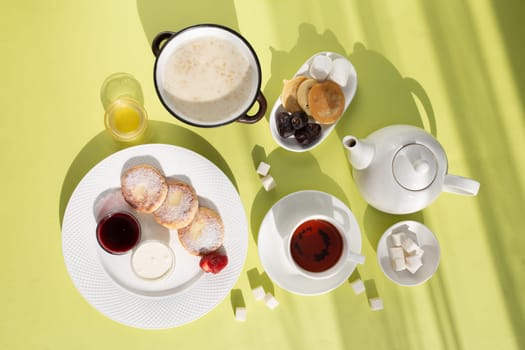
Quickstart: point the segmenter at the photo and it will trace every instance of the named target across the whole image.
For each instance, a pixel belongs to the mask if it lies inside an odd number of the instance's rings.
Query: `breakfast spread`
[[[307,146],[320,138],[322,131],[322,125],[330,125],[336,123],[343,114],[345,107],[345,96],[341,87],[347,84],[350,69],[345,59],[336,59],[332,61],[330,57],[323,55],[317,55],[312,59],[307,73],[298,75],[289,80],[284,80],[280,97],[283,110],[279,110],[275,115],[278,134],[283,138],[294,137],[300,145]],[[338,61],[337,65],[333,64]]]
[[[201,256],[200,267],[203,271],[215,274],[221,271],[228,263],[227,255],[223,252],[219,253],[216,251],[223,246],[224,236],[224,225],[218,212],[209,208],[200,206],[197,194],[192,185],[181,180],[167,179],[160,170],[151,165],[141,164],[132,167],[124,171],[121,177],[121,190],[124,200],[138,212],[153,214],[156,223],[175,231],[182,246],[190,255]],[[103,219],[97,229],[97,237],[102,248],[112,254],[120,254],[129,251],[140,240],[140,224],[129,213],[117,213]],[[156,280],[167,275],[173,268],[175,258],[172,250],[168,245],[156,240],[145,240],[136,247],[131,258],[132,271],[140,278],[146,280]],[[129,243],[134,238],[133,244]]]

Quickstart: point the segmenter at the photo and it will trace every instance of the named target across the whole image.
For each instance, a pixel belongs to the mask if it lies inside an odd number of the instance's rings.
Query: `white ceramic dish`
[[[295,137],[283,138],[278,133],[276,122],[276,117],[277,113],[284,111],[280,98],[279,97],[273,106],[270,115],[270,128],[272,136],[278,145],[290,151],[297,152],[304,152],[312,149],[322,142],[331,132],[335,127],[337,123],[329,125],[322,125],[321,137],[307,146],[303,146],[298,143]],[[312,60],[319,55],[324,55],[329,57],[333,60],[339,58],[347,60],[350,65],[350,72],[345,86],[342,86],[342,90],[345,97],[345,112],[352,101],[355,95],[357,87],[357,74],[354,67],[345,57],[333,52],[320,52],[311,57],[302,65],[294,76],[302,75],[310,77],[309,70]]]
[[[355,263],[348,261],[335,275],[321,279],[309,278],[297,271],[286,256],[287,242],[285,235],[289,233],[300,220],[316,215],[331,217],[337,221],[345,230],[349,237],[350,244],[349,249],[357,253],[361,253],[361,233],[355,217],[347,206],[337,198],[327,193],[316,191],[300,191],[288,195],[279,200],[266,214],[259,230],[258,239],[258,246],[259,256],[264,269],[270,278],[282,288],[290,292],[301,295],[317,295],[326,293],[338,287],[348,279],[356,267]]]
[[[377,257],[381,269],[388,278],[399,285],[406,286],[415,286],[423,283],[432,277],[439,265],[440,257],[440,249],[438,240],[429,228],[421,223],[416,221],[411,220],[398,222],[387,229],[380,239],[377,249]],[[389,248],[394,246],[390,238],[392,231],[403,225],[408,225],[408,229],[415,233],[415,237],[411,237],[424,251],[422,258],[423,266],[413,274],[406,270],[397,272],[393,270],[390,259],[389,252]]]
[[[108,317],[120,323],[139,328],[159,329],[180,326],[201,317],[214,308],[229,292],[240,275],[247,254],[248,228],[245,212],[236,189],[223,172],[207,159],[189,150],[171,145],[150,144],[127,148],[106,158],[89,171],[74,191],[67,206],[62,227],[63,253],[67,269],[76,287],[90,304]],[[108,254],[98,245],[95,232],[96,224],[94,205],[102,192],[119,187],[122,168],[128,163],[152,159],[156,161],[168,177],[172,175],[186,178],[195,188],[200,200],[209,205],[213,205],[223,219],[225,230],[224,246],[229,258],[229,265],[217,275],[203,273],[198,266],[199,258],[189,255],[180,245],[176,232],[171,232],[154,222],[151,214],[137,214],[143,230],[143,239],[165,239],[174,252],[176,263],[172,272],[164,278],[154,281],[141,280],[131,269],[131,253],[119,256]]]

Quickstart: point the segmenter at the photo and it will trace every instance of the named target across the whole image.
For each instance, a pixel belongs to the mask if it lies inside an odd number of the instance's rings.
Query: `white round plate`
[[[106,316],[118,322],[138,328],[159,329],[179,326],[197,319],[213,309],[228,294],[241,273],[247,253],[248,229],[245,212],[236,189],[224,173],[211,162],[195,152],[176,146],[160,144],[148,144],[125,149],[104,159],[88,172],[72,194],[65,212],[62,228],[63,253],[67,269],[76,287],[89,303]],[[153,163],[160,167],[166,176],[182,178],[193,185],[202,204],[213,207],[222,217],[225,230],[224,247],[229,259],[229,265],[217,275],[203,273],[198,266],[199,258],[190,255],[181,247],[175,230],[168,230],[157,224],[150,214],[136,214],[144,231],[141,239],[163,239],[175,252],[175,265],[171,274],[165,278],[157,281],[143,281],[132,272],[130,260],[131,252],[124,255],[110,255],[97,244],[96,233],[98,201],[107,193],[119,188],[121,171],[126,167],[140,162]]]
[[[276,122],[276,115],[280,112],[285,111],[280,98],[278,98],[273,107],[270,114],[270,130],[273,137],[277,144],[290,151],[297,152],[304,152],[312,149],[321,143],[331,132],[336,126],[337,122],[329,125],[321,125],[321,137],[307,146],[300,145],[293,136],[286,138],[281,137],[278,132]],[[344,112],[348,108],[355,95],[357,87],[357,74],[353,65],[349,62],[347,58],[336,53],[332,52],[320,52],[309,58],[300,68],[294,76],[295,77],[301,75],[311,77],[309,73],[309,68],[312,61],[316,56],[322,55],[330,57],[333,60],[340,58],[347,60],[351,68],[346,85],[341,87],[345,98],[345,105]]]
[[[399,285],[406,286],[413,286],[421,284],[428,280],[436,271],[438,267],[440,259],[440,249],[438,240],[429,228],[421,223],[416,221],[407,220],[396,223],[387,229],[378,242],[377,253],[378,261],[381,269],[388,278]],[[393,270],[390,259],[389,252],[389,248],[394,246],[390,237],[393,230],[407,224],[409,230],[415,234],[409,234],[407,235],[425,251],[422,257],[423,266],[413,274],[406,270],[397,272]]]
[[[350,249],[357,253],[361,253],[361,231],[354,216],[346,205],[334,196],[323,192],[309,190],[296,192],[288,195],[279,200],[268,212],[262,222],[258,236],[258,249],[261,262],[266,272],[272,280],[282,288],[293,293],[301,295],[317,295],[326,293],[338,287],[348,279],[356,267],[355,263],[349,261],[338,273],[330,277],[322,279],[312,279],[298,273],[286,256],[287,242],[286,237],[300,220],[313,215],[321,215],[333,218],[345,229],[345,233],[349,235]]]

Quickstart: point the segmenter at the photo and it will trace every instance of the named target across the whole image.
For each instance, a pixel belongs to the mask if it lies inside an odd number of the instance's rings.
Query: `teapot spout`
[[[374,156],[375,150],[375,146],[364,141],[359,140],[355,137],[350,135],[344,137],[342,141],[344,146],[348,153],[348,159],[354,169],[361,170],[367,168],[370,164]]]

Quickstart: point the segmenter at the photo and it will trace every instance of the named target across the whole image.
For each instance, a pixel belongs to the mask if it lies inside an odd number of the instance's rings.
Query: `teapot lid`
[[[427,188],[434,180],[437,174],[438,162],[433,152],[425,146],[420,144],[413,143],[405,146],[398,151],[394,157],[392,165],[393,174],[397,182],[403,187],[409,190],[418,191]]]

